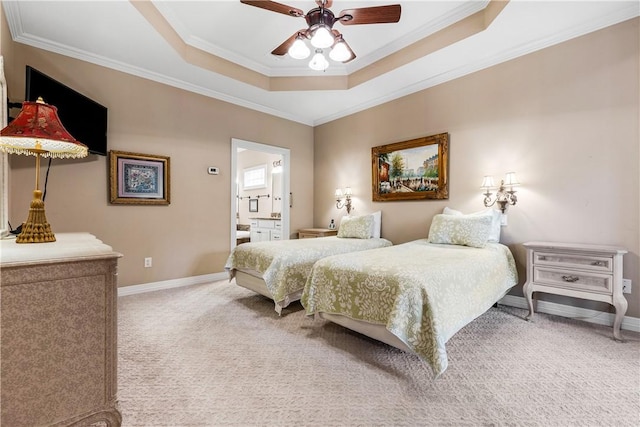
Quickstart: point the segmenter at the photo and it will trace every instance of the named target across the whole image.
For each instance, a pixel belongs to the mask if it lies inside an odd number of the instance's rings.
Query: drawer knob
[[[544,256],[539,256],[539,257],[538,259],[542,261],[546,260],[546,257]]]
[[[590,265],[597,266],[603,266],[606,264],[602,261],[595,261]]]
[[[580,279],[579,278],[578,276],[568,275],[570,276],[562,276],[562,279],[567,282],[572,282],[570,283],[576,282]]]

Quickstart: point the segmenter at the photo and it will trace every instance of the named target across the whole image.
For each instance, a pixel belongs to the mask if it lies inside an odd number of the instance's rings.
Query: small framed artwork
[[[449,133],[443,133],[434,135],[372,148],[372,201],[391,201],[433,199],[448,199],[448,171]]]
[[[249,202],[249,212],[258,212],[258,203],[259,199],[251,199],[250,197]]]
[[[170,158],[165,156],[152,155],[118,151],[109,151],[110,163],[110,202],[114,204],[168,205],[170,201]]]

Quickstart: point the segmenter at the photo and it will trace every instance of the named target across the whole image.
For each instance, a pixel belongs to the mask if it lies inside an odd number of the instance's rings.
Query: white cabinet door
[[[251,236],[251,242],[267,241],[272,240],[281,240],[281,220],[259,219],[252,219],[250,224],[251,224],[250,232]]]

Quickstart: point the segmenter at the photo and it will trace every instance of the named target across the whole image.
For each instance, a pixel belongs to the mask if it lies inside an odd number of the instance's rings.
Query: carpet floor
[[[271,301],[226,281],[119,297],[119,399],[124,427],[197,426],[599,426],[639,426],[640,417],[640,334],[623,330],[624,344],[614,341],[609,327],[538,313],[532,322],[524,321],[525,310],[500,305],[490,310],[457,333],[447,344],[449,368],[435,381],[429,366],[417,357],[325,321],[306,316],[300,304],[295,302],[278,317]]]

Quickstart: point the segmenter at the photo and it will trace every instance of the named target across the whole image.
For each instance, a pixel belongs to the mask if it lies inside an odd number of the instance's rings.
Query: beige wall
[[[431,218],[447,205],[470,213],[483,208],[480,184],[484,175],[491,174],[499,179],[507,172],[516,170],[521,184],[518,205],[508,210],[508,226],[503,228],[502,241],[512,249],[518,262],[521,285],[525,278],[523,241],[542,240],[620,245],[630,250],[624,259],[624,277],[633,279],[633,293],[626,296],[629,302],[628,316],[640,317],[639,231],[639,39],[638,18],[511,61],[315,128],[315,226],[323,226],[346,212],[336,210],[333,195],[335,187],[351,185],[357,214],[382,209],[382,235],[397,244],[427,236]],[[450,200],[440,201],[371,202],[371,147],[442,132],[450,132]],[[579,301],[544,296],[546,299],[573,304]],[[588,303],[585,307],[608,311],[608,306]],[[520,285],[513,294],[522,295]]]
[[[119,264],[119,286],[125,286],[222,272],[230,248],[231,137],[291,149],[291,190],[297,201],[291,211],[291,230],[312,225],[313,209],[313,131],[311,127],[271,116],[105,68],[12,42],[4,19],[2,25],[2,54],[5,59],[9,96],[12,101],[23,101],[25,65],[30,65],[108,107],[108,149],[171,156],[171,204],[167,206],[143,206],[111,205],[108,201],[108,157],[92,155],[85,159],[53,161],[47,189],[46,213],[54,233],[86,231],[92,233],[124,255]],[[34,184],[34,157],[10,156],[10,221],[14,227],[26,219]],[[219,166],[220,174],[215,176],[207,174],[207,166]],[[153,268],[143,268],[144,257],[153,257]]]

